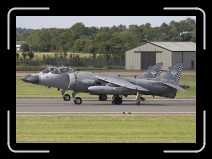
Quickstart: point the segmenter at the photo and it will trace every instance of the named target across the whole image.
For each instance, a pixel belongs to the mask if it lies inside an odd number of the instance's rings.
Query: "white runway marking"
[[[113,115],[111,116],[118,115],[147,115],[151,116],[160,115],[192,115],[192,116],[196,114],[195,112],[17,112],[16,115],[20,117],[29,117],[33,116],[48,117],[55,116],[53,117],[61,116],[78,115],[87,115],[92,116],[101,115],[108,116]]]

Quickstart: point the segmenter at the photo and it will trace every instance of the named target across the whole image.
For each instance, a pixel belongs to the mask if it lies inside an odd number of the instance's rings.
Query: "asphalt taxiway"
[[[121,105],[113,105],[111,104],[111,100],[105,101],[99,101],[90,99],[83,99],[83,103],[80,105],[76,105],[71,101],[68,102],[63,100],[62,98],[16,98],[16,112],[21,113],[21,112],[26,113],[36,113],[40,112],[47,113],[54,113],[58,112],[65,113],[90,113],[95,112],[106,113],[115,112],[113,113],[120,112],[132,112],[155,113],[195,113],[196,111],[196,99],[148,99],[141,104],[142,105],[137,105],[135,104],[135,100],[123,100],[123,104]]]

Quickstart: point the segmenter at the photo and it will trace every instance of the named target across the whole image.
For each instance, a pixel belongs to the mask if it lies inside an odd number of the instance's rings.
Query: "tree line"
[[[36,52],[62,52],[64,53],[69,52],[88,53],[92,53],[94,59],[96,58],[96,54],[106,54],[106,58],[110,58],[111,55],[116,56],[124,56],[124,51],[131,49],[140,45],[146,41],[196,41],[196,24],[195,20],[190,18],[178,22],[172,21],[168,24],[164,23],[157,27],[152,27],[150,23],[148,23],[141,25],[131,25],[127,26],[123,25],[108,27],[87,27],[82,23],[77,23],[69,28],[65,29],[54,28],[44,29],[30,29],[16,28],[16,41],[24,41],[28,46],[31,51]]]
[[[106,55],[104,54],[98,54],[95,60],[94,60],[90,54],[87,54],[87,56],[81,56],[81,54],[65,53],[43,53],[35,54],[32,52],[24,52],[20,53],[16,53],[16,67],[19,66],[42,66],[49,65],[58,66],[65,65],[63,66],[86,67],[106,68],[123,68],[124,64],[124,59],[118,56],[115,56],[109,60],[107,62],[106,57]]]

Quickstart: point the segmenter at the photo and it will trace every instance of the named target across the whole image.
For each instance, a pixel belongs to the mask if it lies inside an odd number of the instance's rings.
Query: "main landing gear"
[[[82,105],[82,98],[80,97],[75,97],[76,93],[77,92],[73,92],[72,95],[73,100],[74,104],[80,105],[81,103]],[[68,94],[66,93],[65,95],[65,90],[62,90],[61,93],[63,97],[63,100],[66,101],[71,101],[71,96]]]
[[[119,105],[121,105],[123,101],[122,98],[122,96],[118,95],[113,95],[112,100],[112,104]],[[142,97],[140,93],[137,93],[136,98],[136,104],[139,105],[140,105],[142,101],[145,101],[145,98]]]
[[[118,105],[122,104],[122,97],[118,95],[114,95],[112,98],[112,104]]]
[[[145,101],[145,97],[144,99],[139,92],[137,92],[136,99],[136,104],[139,105],[141,104],[141,101]]]

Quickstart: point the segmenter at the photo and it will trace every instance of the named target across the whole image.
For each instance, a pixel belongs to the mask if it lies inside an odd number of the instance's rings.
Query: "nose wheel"
[[[79,97],[74,97],[73,100],[74,104],[77,104],[78,105],[82,103],[82,99]],[[71,101],[71,98],[69,94],[65,94],[63,97],[64,101]]]
[[[75,97],[74,101],[75,102],[73,103],[78,105],[82,103],[82,99],[79,97]]]
[[[64,94],[63,96],[63,100],[66,101],[70,101],[71,99],[70,95],[68,94]]]
[[[75,97],[76,93],[77,92],[73,92],[72,95],[72,97],[68,94],[66,93],[65,95],[65,90],[62,90],[61,92],[63,96],[63,100],[66,101],[71,101],[72,98],[73,100],[74,104],[80,105],[81,103],[82,105],[82,99],[79,97]]]

